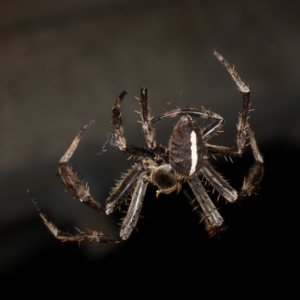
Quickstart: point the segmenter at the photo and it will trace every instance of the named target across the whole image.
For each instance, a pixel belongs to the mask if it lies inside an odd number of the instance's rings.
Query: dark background
[[[298,234],[296,204],[298,200],[299,106],[299,56],[300,50],[298,6],[292,1],[152,1],[90,0],[58,1],[0,1],[0,115],[1,128],[0,273],[2,284],[13,292],[34,292],[42,286],[45,294],[67,283],[66,291],[79,290],[103,292],[106,288],[112,293],[121,290],[133,293],[137,285],[154,291],[158,284],[170,290],[184,289],[187,293],[211,285],[246,285],[250,289],[259,286],[267,286],[265,278],[286,279],[285,267],[294,265],[295,240]],[[224,68],[212,54],[215,49],[235,66],[242,78],[251,87],[253,108],[250,121],[266,163],[266,173],[257,196],[253,196],[241,206],[226,204],[222,198],[218,204],[229,228],[219,239],[208,239],[197,217],[182,194],[155,198],[155,189],[149,188],[143,213],[145,218],[138,223],[139,233],[133,233],[128,242],[118,245],[81,244],[61,243],[53,238],[41,222],[25,191],[30,189],[50,219],[61,228],[75,232],[75,227],[102,230],[109,234],[117,234],[118,216],[99,216],[66,193],[56,174],[58,161],[82,125],[94,117],[98,121],[86,133],[71,162],[90,184],[92,194],[103,204],[116,179],[133,163],[110,143],[110,135],[113,131],[110,121],[112,104],[118,94],[125,89],[130,90],[122,108],[126,138],[129,143],[145,145],[135,110],[140,110],[134,96],[138,96],[140,85],[148,85],[153,116],[177,107],[189,106],[194,107],[204,106],[223,116],[226,122],[225,132],[212,140],[215,144],[231,146],[235,144],[237,119],[241,104],[241,96]],[[239,188],[253,160],[249,148],[242,159],[235,159],[232,165],[221,158],[214,163],[235,188]],[[166,145],[176,119],[157,124],[157,139]],[[111,285],[118,288],[109,290]]]

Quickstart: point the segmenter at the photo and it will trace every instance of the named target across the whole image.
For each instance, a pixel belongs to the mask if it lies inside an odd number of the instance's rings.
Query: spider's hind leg
[[[255,161],[253,165],[250,169],[248,175],[245,177],[243,185],[240,191],[237,193],[221,175],[210,165],[204,166],[201,171],[201,172],[212,186],[226,199],[230,202],[240,202],[251,195],[258,189],[264,173],[264,161],[262,156],[258,148],[256,140],[253,132],[248,126],[247,132],[249,136],[250,140],[250,144]],[[208,145],[207,143],[207,148],[209,153],[218,155],[224,155],[229,157],[238,155],[234,147],[232,148],[222,146]]]
[[[262,156],[258,148],[255,137],[254,136],[254,132],[249,128],[248,132],[249,130],[250,143],[255,161],[254,165],[250,169],[248,174],[244,181],[243,185],[239,193],[238,200],[239,202],[243,200],[247,197],[248,197],[257,190],[262,179],[264,172],[264,161]]]
[[[138,221],[142,207],[149,180],[148,176],[145,171],[139,175],[139,176],[136,182],[131,201],[126,215],[124,219],[123,220],[120,230],[120,236],[122,240],[127,240],[135,227]]]
[[[88,233],[83,232],[78,230],[78,234],[72,234],[68,232],[63,232],[58,229],[51,221],[49,221],[47,217],[43,212],[40,207],[38,203],[32,195],[28,189],[27,193],[28,195],[31,199],[42,220],[45,225],[54,236],[55,238],[64,242],[68,241],[72,242],[76,242],[80,243],[81,241],[86,240],[93,242],[94,241],[102,243],[107,243],[109,244],[118,243],[121,241],[120,238],[110,237],[103,234],[102,232],[98,231],[94,231],[88,230]]]
[[[224,223],[224,220],[220,214],[207,193],[198,176],[199,175],[193,175],[187,180],[192,190],[195,197],[203,212],[201,215],[201,218],[204,222],[205,228],[211,238],[212,237],[226,230],[226,227]]]
[[[143,170],[142,166],[139,164],[135,164],[127,173],[123,175],[121,179],[117,184],[112,190],[109,197],[107,198],[105,208],[104,210],[107,215],[111,213],[121,206],[132,190],[138,179]]]
[[[143,168],[141,164],[135,164],[121,179],[117,184],[106,201],[105,212],[107,214],[109,214],[116,210],[126,199],[131,198],[128,210],[125,217],[123,219],[122,224],[120,230],[120,238],[123,240],[127,240],[137,223],[141,211],[144,198],[148,184],[149,179],[147,174]],[[132,196],[129,195],[132,191]]]
[[[82,136],[87,129],[89,127],[96,121],[92,120],[85,124],[76,136],[70,146],[65,153],[60,159],[58,169],[62,180],[64,184],[71,193],[78,199],[83,203],[98,212],[102,211],[101,205],[96,201],[93,198],[90,194],[88,184],[79,179],[77,175],[73,170],[69,163],[69,161],[75,151],[76,150]]]

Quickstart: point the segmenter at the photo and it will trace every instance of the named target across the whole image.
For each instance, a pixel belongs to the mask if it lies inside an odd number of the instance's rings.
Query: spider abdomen
[[[207,157],[206,152],[205,146],[202,140],[202,133],[199,127],[193,120],[189,115],[183,115],[178,122],[175,127],[170,139],[169,144],[169,155],[170,163],[176,172],[179,176],[186,177],[190,176],[196,172],[205,163]]]

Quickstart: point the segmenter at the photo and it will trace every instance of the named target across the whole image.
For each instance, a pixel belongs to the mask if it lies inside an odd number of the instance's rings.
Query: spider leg
[[[213,145],[206,143],[206,148],[209,153],[215,155],[232,156],[237,156],[238,154],[236,147],[229,147],[225,146]]]
[[[205,166],[201,168],[201,172],[204,176],[215,189],[226,199],[230,202],[241,201],[248,197],[257,190],[262,179],[264,172],[264,161],[262,156],[258,148],[254,133],[249,127],[247,131],[250,138],[250,143],[252,151],[255,161],[243,183],[243,185],[238,194],[217,171],[210,165]],[[234,149],[221,146],[216,146],[210,145],[209,149],[213,150],[217,154],[222,154],[227,155],[238,154],[232,150]]]
[[[253,131],[249,128],[250,143],[254,157],[255,161],[254,165],[251,168],[247,176],[244,181],[243,185],[239,193],[239,197],[238,200],[241,201],[247,197],[248,197],[258,188],[263,176],[264,172],[264,163],[263,158],[258,148],[254,135]]]
[[[210,119],[215,120],[222,125],[224,122],[223,118],[219,115],[208,110],[202,107],[198,109],[199,108],[195,108],[187,107],[189,108],[180,109],[176,109],[166,112],[160,116],[154,117],[151,120],[151,124],[164,120],[166,118],[171,118],[176,117],[179,115],[189,114],[188,115],[200,117],[204,119]]]
[[[142,119],[142,126],[143,132],[145,136],[148,147],[148,148],[152,149],[156,148],[155,129],[151,126],[150,117],[150,110],[148,98],[148,92],[147,87],[141,87],[141,98],[137,98],[139,101],[141,106],[141,110],[140,114]]]
[[[202,167],[200,171],[206,179],[212,186],[220,194],[227,200],[230,202],[234,202],[238,198],[238,194],[236,190],[230,186],[230,184],[213,168],[210,164],[206,164],[208,165]]]
[[[193,175],[187,180],[197,200],[203,211],[204,217],[205,222],[204,222],[206,230],[208,231],[210,236],[214,235],[225,230],[226,228],[224,224],[224,220],[213,203],[206,191],[197,175]]]
[[[101,205],[96,201],[93,198],[90,194],[88,184],[79,179],[77,175],[69,164],[69,161],[76,149],[79,143],[82,136],[89,126],[90,126],[96,121],[92,120],[85,125],[83,127],[76,136],[70,146],[65,153],[61,158],[59,162],[58,170],[62,180],[64,184],[71,193],[83,203],[98,212],[102,211]]]
[[[109,244],[118,243],[121,241],[120,238],[110,237],[103,234],[102,232],[98,231],[93,231],[89,230],[88,229],[89,233],[82,232],[80,231],[76,234],[72,234],[68,232],[63,232],[58,229],[51,221],[49,221],[47,217],[43,212],[40,207],[38,203],[32,195],[28,189],[27,193],[31,199],[42,220],[45,225],[54,236],[55,238],[64,242],[70,241],[71,242],[76,242],[80,243],[81,241],[86,240],[93,242],[94,241],[102,243],[107,243]]]
[[[122,120],[120,108],[122,100],[124,99],[128,92],[127,91],[123,91],[116,100],[112,108],[112,123],[115,129],[115,135],[117,144],[120,150],[129,154],[136,157],[148,157],[154,159],[156,155],[154,150],[141,147],[131,145],[127,145],[122,124]],[[145,126],[145,130],[149,130],[148,138],[152,138],[155,142],[154,136],[154,132],[150,133],[153,129],[148,126],[147,119],[143,125],[143,129]],[[146,94],[143,95],[142,91],[142,97],[146,102]],[[145,116],[147,116],[148,112],[144,112]],[[149,142],[147,139],[147,143]]]
[[[139,175],[136,184],[130,204],[128,211],[124,219],[120,229],[120,236],[122,240],[127,240],[130,235],[135,227],[139,218],[140,213],[141,211],[144,198],[148,184],[148,176],[145,171]]]
[[[107,215],[111,213],[117,209],[124,201],[127,197],[131,191],[133,187],[137,181],[140,175],[143,171],[142,166],[139,164],[135,164],[128,172],[128,173],[121,178],[121,179],[113,189],[110,195],[106,201],[105,212]]]
[[[249,125],[247,121],[250,107],[250,95],[251,93],[249,88],[242,80],[236,71],[235,72],[234,66],[231,66],[218,52],[214,51],[214,54],[217,58],[224,66],[232,77],[236,84],[239,90],[242,92],[243,96],[243,101],[242,110],[239,117],[237,127],[238,131],[237,136],[237,152],[238,154],[242,154],[243,150],[245,147],[245,145],[247,137],[247,133]]]
[[[193,116],[200,117],[200,118],[213,120],[214,122],[206,127],[203,131],[202,136],[203,139],[206,140],[210,138],[214,135],[223,127],[225,123],[223,118],[219,115],[213,112],[202,107],[200,109],[194,108],[189,108],[191,107],[184,109],[176,109],[165,113],[157,117],[152,118],[151,120],[151,124],[155,124],[153,123],[164,120],[166,118],[172,118],[181,115],[187,114]]]
[[[113,126],[114,124],[115,132],[115,136],[117,140],[117,144],[120,150],[122,151],[126,151],[127,146],[123,130],[121,114],[120,107],[122,100],[124,99],[128,92],[127,91],[123,91],[116,100],[112,109],[112,117],[113,115],[112,122]]]
[[[112,191],[109,197],[106,202],[105,211],[106,214],[109,214],[118,208],[122,204],[134,187],[133,193],[132,195],[130,204],[126,215],[122,223],[120,230],[120,238],[123,240],[127,240],[130,235],[135,227],[139,218],[140,213],[145,194],[148,184],[149,179],[148,176],[140,164],[136,164],[129,171],[120,181],[117,185]]]

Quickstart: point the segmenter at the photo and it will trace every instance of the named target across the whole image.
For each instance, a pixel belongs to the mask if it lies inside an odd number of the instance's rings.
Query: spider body
[[[197,123],[193,121],[192,117],[186,114],[182,116],[176,126],[170,139],[169,146],[169,155],[170,163],[173,168],[176,172],[177,178],[187,178],[192,175],[199,170],[202,166],[206,165],[208,157],[201,130],[197,124]]]
[[[162,193],[167,194],[180,191],[186,182],[190,187],[198,204],[201,208],[205,227],[211,237],[225,229],[224,221],[208,194],[199,177],[201,177],[206,181],[221,195],[229,202],[238,202],[251,195],[258,188],[264,172],[263,159],[258,149],[254,135],[248,123],[248,117],[250,102],[250,91],[231,65],[218,52],[213,53],[229,72],[243,95],[243,101],[242,110],[238,122],[238,127],[236,146],[228,147],[208,144],[208,140],[219,132],[224,125],[224,121],[221,116],[204,108],[194,108],[176,109],[165,113],[157,117],[151,117],[148,100],[147,88],[142,86],[139,100],[141,108],[140,114],[143,132],[148,147],[141,147],[127,144],[123,130],[120,106],[127,92],[122,92],[115,102],[112,109],[112,123],[114,127],[116,142],[119,149],[133,157],[141,158],[141,162],[133,165],[112,190],[104,206],[100,205],[91,195],[87,184],[78,179],[77,175],[69,164],[70,159],[77,147],[83,134],[89,126],[93,124],[93,120],[84,126],[77,135],[70,146],[60,160],[58,168],[63,182],[69,191],[80,201],[98,212],[109,214],[119,208],[126,199],[131,199],[129,207],[120,229],[119,237],[111,237],[97,231],[79,232],[73,235],[67,232],[60,232],[41,210],[37,202],[28,191],[28,193],[45,224],[56,238],[63,241],[75,241],[79,242],[83,240],[96,241],[106,243],[117,243],[123,240],[127,240],[135,227],[139,218],[148,184],[150,183],[157,187],[156,196]],[[255,162],[245,179],[241,189],[238,193],[214,168],[209,161],[210,156],[219,155],[230,156],[240,156],[246,146],[246,138],[249,138]],[[175,126],[167,148],[156,142],[154,124],[159,121],[177,116],[181,117]],[[212,123],[201,129],[193,118],[209,119]]]

